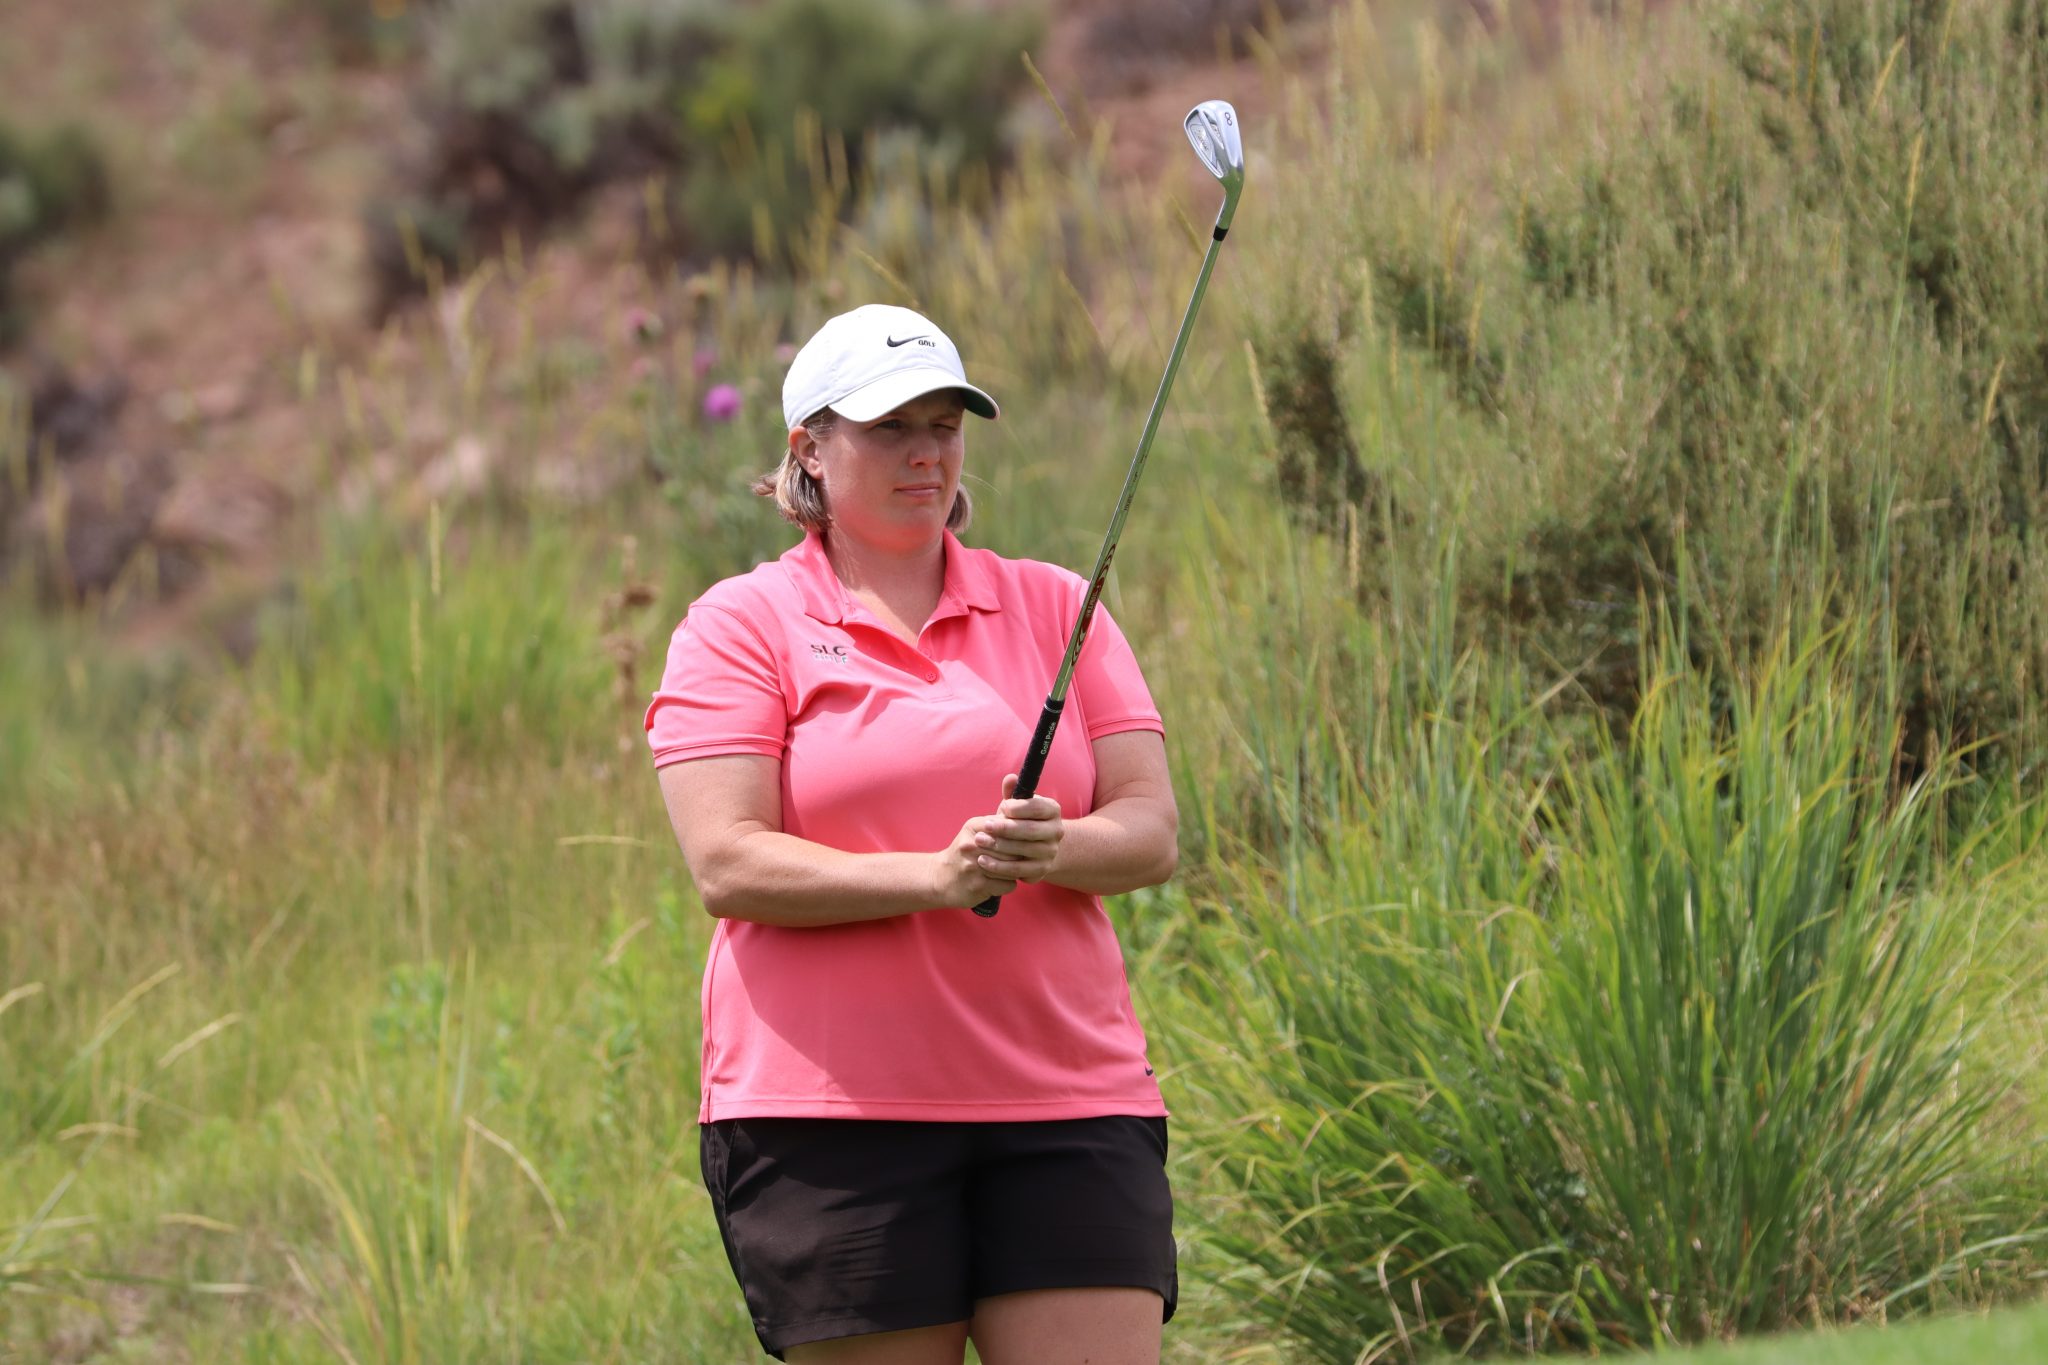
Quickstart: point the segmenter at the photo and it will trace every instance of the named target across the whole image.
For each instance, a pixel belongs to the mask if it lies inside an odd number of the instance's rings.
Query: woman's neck
[[[874,546],[842,533],[827,532],[823,539],[827,557],[841,583],[889,628],[913,644],[934,610],[943,592],[945,573],[944,537],[909,551]]]

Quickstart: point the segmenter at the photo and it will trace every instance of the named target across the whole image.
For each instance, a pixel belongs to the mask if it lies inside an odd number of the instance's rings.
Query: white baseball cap
[[[920,396],[941,389],[960,389],[967,410],[989,419],[998,417],[999,407],[987,393],[967,381],[956,346],[933,322],[909,308],[871,303],[831,318],[806,342],[791,363],[783,385],[783,404],[787,426],[792,429],[826,406],[853,421],[871,421]]]

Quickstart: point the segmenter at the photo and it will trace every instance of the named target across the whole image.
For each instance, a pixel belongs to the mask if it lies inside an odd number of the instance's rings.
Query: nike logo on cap
[[[896,339],[892,337],[886,338],[886,345],[891,348],[897,347],[915,341],[925,339],[926,333],[921,335],[900,339]]]

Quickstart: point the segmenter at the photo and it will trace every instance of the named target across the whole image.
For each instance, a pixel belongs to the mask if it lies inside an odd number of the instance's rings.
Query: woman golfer
[[[1104,612],[1090,633],[1036,796],[1012,801],[1013,776],[1086,586],[1065,569],[964,547],[953,534],[970,516],[962,478],[966,414],[995,419],[997,403],[967,380],[954,344],[925,316],[875,304],[830,319],[794,358],[783,387],[788,452],[757,488],[806,533],[793,550],[703,593],[675,632],[646,726],[674,829],[706,909],[718,922],[703,979],[702,1168],[727,1251],[763,1347],[786,1361],[959,1365],[970,1337],[986,1365],[1137,1365],[1156,1361],[1177,1293],[1164,1111],[1101,896],[1163,882],[1176,866],[1176,822],[1159,717],[1127,642]],[[995,919],[966,908],[1002,895]]]

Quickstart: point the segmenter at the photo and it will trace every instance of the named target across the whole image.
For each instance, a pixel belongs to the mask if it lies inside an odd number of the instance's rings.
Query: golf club
[[[1065,705],[1067,692],[1143,469],[1219,251],[1231,223],[1243,187],[1244,161],[1239,123],[1234,108],[1224,100],[1208,100],[1198,105],[1184,118],[1184,130],[1203,165],[1221,185],[1225,195],[1205,256],[1112,516],[1057,674],[1048,694],[1019,774],[1013,800],[1033,796]],[[996,916],[1002,898],[993,896],[973,907],[975,913],[985,918]]]

